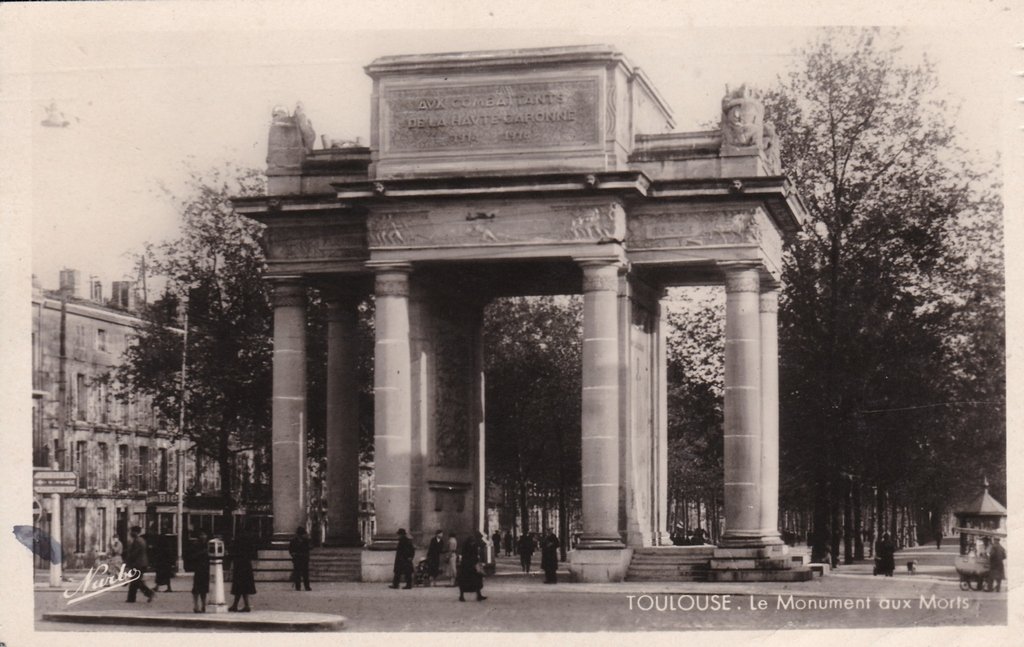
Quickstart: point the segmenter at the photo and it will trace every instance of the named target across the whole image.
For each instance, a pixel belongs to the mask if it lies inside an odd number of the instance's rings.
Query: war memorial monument
[[[397,529],[407,528],[421,547],[437,527],[465,536],[484,524],[486,431],[481,330],[483,306],[494,297],[582,293],[582,539],[568,557],[576,581],[621,581],[636,550],[667,545],[667,433],[665,321],[659,299],[673,286],[724,285],[726,292],[724,447],[725,531],[719,546],[707,553],[711,581],[804,580],[811,572],[790,560],[778,532],[778,388],[777,311],[783,238],[799,228],[804,209],[780,167],[778,142],[757,98],[740,85],[723,97],[720,129],[675,134],[672,112],[641,70],[611,47],[583,47],[381,57],[365,68],[373,83],[370,146],[325,139],[320,149],[306,111],[275,109],[269,135],[267,196],[234,200],[238,212],[266,224],[267,275],[273,286],[273,511],[275,535],[284,538],[304,523],[306,367],[305,293],[308,286],[319,288],[329,304],[327,439],[330,543],[359,551],[362,581],[390,581]],[[358,302],[375,296],[374,417],[376,535],[368,547],[358,547],[358,415],[354,352]]]

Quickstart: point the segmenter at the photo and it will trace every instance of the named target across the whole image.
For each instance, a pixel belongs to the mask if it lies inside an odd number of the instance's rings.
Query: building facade
[[[75,270],[63,270],[59,290],[44,290],[34,281],[32,301],[33,469],[73,470],[77,478],[76,492],[61,496],[61,538],[65,568],[86,568],[107,557],[112,537],[117,536],[124,542],[129,527],[137,525],[149,533],[177,534],[178,461],[182,461],[186,496],[185,527],[203,527],[210,531],[224,532],[219,505],[220,476],[215,463],[196,460],[195,452],[177,438],[176,422],[159,417],[149,398],[141,395],[126,402],[116,399],[107,376],[120,364],[124,352],[134,341],[143,322],[135,310],[134,289],[130,282],[114,282],[112,298],[105,300],[98,280],[84,286]],[[36,494],[40,514],[36,525],[48,534],[53,524],[52,497]]]

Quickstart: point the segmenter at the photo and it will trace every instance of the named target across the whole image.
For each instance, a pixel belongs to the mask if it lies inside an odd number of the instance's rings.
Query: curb
[[[340,631],[348,620],[342,616],[321,614],[265,611],[243,617],[236,614],[194,614],[190,612],[173,612],[142,614],[126,612],[59,612],[43,613],[42,621],[106,625],[139,626],[264,631]]]

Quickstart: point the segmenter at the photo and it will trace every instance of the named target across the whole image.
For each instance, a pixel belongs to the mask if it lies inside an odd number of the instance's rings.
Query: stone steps
[[[710,561],[713,557],[714,546],[674,547],[652,547],[635,549],[626,576],[626,581],[706,581]]]
[[[310,555],[310,580],[319,582],[336,581],[359,581],[361,572],[361,548],[314,548]],[[292,562],[287,550],[269,549],[258,551],[258,559],[254,564],[254,574],[256,581],[272,581],[283,582],[290,581],[292,570]]]

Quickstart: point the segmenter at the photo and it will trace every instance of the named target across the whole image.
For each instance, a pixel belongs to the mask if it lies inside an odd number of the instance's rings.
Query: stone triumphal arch
[[[376,535],[361,557],[363,580],[390,579],[397,528],[408,528],[419,543],[440,527],[464,536],[484,521],[483,457],[485,444],[481,331],[482,308],[494,296],[582,292],[584,301],[582,388],[582,541],[569,559],[577,580],[620,581],[635,548],[665,545],[667,497],[665,335],[659,300],[670,285],[724,284],[727,295],[725,357],[725,533],[709,564],[713,579],[803,578],[786,557],[777,531],[778,425],[776,313],[782,237],[799,226],[803,209],[779,167],[778,144],[757,100],[742,87],[725,95],[720,130],[674,134],[672,112],[641,70],[612,48],[589,46],[378,58],[365,69],[373,80],[371,145],[324,139],[320,149],[304,111],[275,110],[269,136],[267,196],[235,200],[238,211],[264,223],[274,311],[273,414],[273,507],[275,532],[285,536],[304,522],[305,287],[317,285],[328,300],[328,499],[332,542],[357,544],[358,462],[354,343],[357,302],[375,296],[374,402]]]

